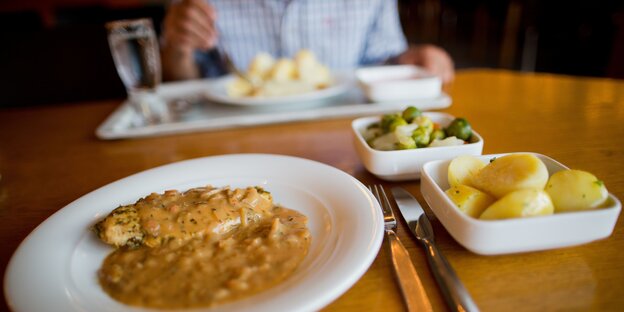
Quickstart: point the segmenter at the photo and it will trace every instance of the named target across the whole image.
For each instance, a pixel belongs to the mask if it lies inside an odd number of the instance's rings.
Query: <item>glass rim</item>
[[[108,30],[112,30],[125,27],[134,26],[146,25],[147,26],[153,27],[153,23],[151,18],[139,18],[135,19],[126,19],[110,21],[105,23],[105,26]]]

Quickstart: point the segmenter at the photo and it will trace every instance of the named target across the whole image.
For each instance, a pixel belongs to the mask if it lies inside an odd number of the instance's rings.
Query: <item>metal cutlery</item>
[[[412,263],[408,252],[395,233],[397,226],[397,222],[392,211],[390,203],[382,186],[380,185],[369,186],[369,188],[376,198],[382,208],[384,216],[384,225],[395,274],[400,286],[401,291],[407,307],[408,311],[433,311],[428,297]]]
[[[231,59],[228,53],[220,49],[219,53],[224,64],[227,68],[229,70],[244,80],[252,86],[256,87],[259,83],[242,70],[237,67]]]
[[[394,187],[392,191],[395,200],[401,212],[401,214],[407,223],[410,231],[414,236],[425,248],[428,262],[434,276],[442,292],[444,298],[447,304],[452,311],[479,311],[477,306],[447,260],[438,248],[435,242],[433,229],[427,216],[419,203],[412,195],[402,188]]]

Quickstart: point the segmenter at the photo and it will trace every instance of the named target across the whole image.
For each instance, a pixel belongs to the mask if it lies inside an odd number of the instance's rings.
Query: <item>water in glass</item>
[[[112,21],[106,24],[108,31],[108,39],[113,59],[119,75],[126,88],[130,100],[143,118],[146,123],[155,123],[164,121],[166,114],[166,106],[162,100],[156,96],[156,90],[161,81],[161,69],[158,43],[151,19],[137,19],[131,20]]]

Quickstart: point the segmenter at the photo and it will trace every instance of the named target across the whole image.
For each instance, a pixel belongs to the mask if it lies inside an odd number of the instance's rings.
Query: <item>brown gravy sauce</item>
[[[237,209],[229,200],[216,196],[214,203],[202,199],[202,214],[217,208],[212,217],[203,219],[199,217],[193,218],[198,223],[204,220],[207,231],[201,230],[202,224],[191,223],[195,234],[202,235],[187,235],[178,230],[167,232],[167,239],[158,244],[145,244],[135,248],[122,247],[116,250],[105,259],[99,272],[99,281],[104,290],[116,300],[130,305],[166,309],[209,307],[252,295],[275,285],[287,278],[296,268],[306,255],[311,241],[310,233],[306,225],[307,218],[299,212],[275,205],[258,209],[247,202]],[[175,211],[176,215],[189,216],[198,211],[196,205],[187,203],[181,198],[176,198],[175,203],[180,209]],[[152,220],[162,220],[163,224],[156,225],[151,221],[153,227],[161,227],[172,219],[171,210],[161,209],[155,214],[151,211]],[[159,196],[165,195],[152,194],[150,200],[160,202]],[[138,212],[147,216],[150,208]],[[232,211],[236,212],[236,222],[232,222]],[[245,214],[245,208],[256,213]]]

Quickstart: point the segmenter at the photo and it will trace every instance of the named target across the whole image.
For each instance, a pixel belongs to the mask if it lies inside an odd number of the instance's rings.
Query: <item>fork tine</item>
[[[378,185],[372,184],[374,185],[369,185],[368,187],[371,192],[374,196],[378,203],[381,205],[381,201],[380,200],[378,191],[377,186]],[[382,208],[383,210],[383,207]]]
[[[372,192],[376,199],[380,205],[384,214],[384,218],[387,213],[386,206],[385,206],[380,194],[379,190],[380,186],[376,184],[372,185]]]
[[[384,222],[388,228],[396,228],[396,221],[388,198],[382,185],[373,184],[375,185],[369,186],[369,188],[373,194],[380,205],[384,216]]]
[[[376,199],[380,204],[381,206],[381,202],[379,198],[379,194],[378,192],[377,185],[374,184],[374,185],[368,187],[371,188],[371,192],[372,192]]]
[[[392,210],[390,202],[385,192],[385,191],[382,186],[379,186],[379,187],[381,190],[381,198],[382,196],[383,204],[381,205],[385,205],[386,209],[391,213],[392,213]]]

